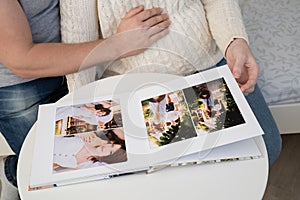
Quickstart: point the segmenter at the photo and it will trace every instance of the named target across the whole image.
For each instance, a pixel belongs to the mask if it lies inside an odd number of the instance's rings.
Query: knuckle
[[[158,16],[155,16],[157,17],[153,17],[153,24],[156,24],[160,22],[161,21],[160,18],[162,17]]]
[[[147,24],[145,23],[143,23],[139,25],[138,28],[141,29],[145,29],[147,26]]]
[[[143,14],[143,17],[144,19],[149,17],[150,15],[151,17],[151,10],[145,10]]]
[[[145,24],[143,23],[138,22],[136,25],[136,29],[141,30],[139,29],[144,29],[145,28]]]
[[[138,23],[142,21],[143,20],[143,16],[142,15],[138,15],[134,18],[136,23]]]
[[[150,16],[152,16],[156,14],[156,9],[155,8],[147,10],[149,11],[148,14]]]
[[[155,16],[155,15],[159,14],[159,9],[157,8],[153,8],[149,10],[149,16]]]

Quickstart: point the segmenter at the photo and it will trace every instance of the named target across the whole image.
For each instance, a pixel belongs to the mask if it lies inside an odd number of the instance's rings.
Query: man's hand
[[[247,43],[244,39],[235,39],[228,47],[226,51],[225,55],[227,62],[228,65],[231,70],[234,77],[238,83],[244,95],[248,95],[250,93],[254,91],[255,86],[257,79],[259,71],[258,66],[254,57]]]

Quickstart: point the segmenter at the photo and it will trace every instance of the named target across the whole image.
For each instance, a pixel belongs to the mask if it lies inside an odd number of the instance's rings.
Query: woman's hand
[[[259,69],[255,59],[247,43],[244,39],[235,39],[228,47],[226,51],[225,55],[227,62],[228,65],[231,70],[234,77],[238,83],[244,95],[248,95],[250,93],[254,91],[255,86],[257,79],[259,71]]]
[[[120,58],[135,55],[142,52],[152,44],[163,37],[168,34],[169,30],[168,28],[171,23],[167,14],[162,14],[163,8],[154,8],[145,10],[143,5],[138,7],[131,9],[122,19],[117,30],[117,34],[112,37],[118,41],[120,53]]]

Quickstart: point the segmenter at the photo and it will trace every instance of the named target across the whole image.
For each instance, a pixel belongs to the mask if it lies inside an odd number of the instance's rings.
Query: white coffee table
[[[168,168],[149,174],[141,173],[113,178],[112,179],[96,181],[36,191],[28,191],[32,158],[33,154],[34,142],[36,126],[34,125],[30,131],[25,141],[21,151],[18,167],[18,180],[21,199],[26,200],[51,200],[70,199],[74,200],[91,199],[107,199],[111,200],[118,199],[129,199],[133,200],[138,199],[148,200],[159,199],[186,199],[190,200],[197,199],[227,199],[236,200],[245,199],[254,200],[262,199],[266,187],[268,176],[268,160],[265,145],[261,136],[255,138],[263,156],[262,158],[250,160],[226,162],[213,164],[173,167]],[[155,80],[151,77],[140,76],[132,74],[129,77],[119,76],[101,80],[90,84],[81,88],[77,91],[69,94],[59,101],[68,101],[72,100],[76,103],[76,99],[91,97],[96,93],[109,94],[112,92],[112,87],[117,92],[124,89],[134,89],[142,83],[165,80],[172,80],[171,76],[159,77]]]

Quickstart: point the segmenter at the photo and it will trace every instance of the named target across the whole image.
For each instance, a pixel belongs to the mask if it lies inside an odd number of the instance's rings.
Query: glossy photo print
[[[77,105],[58,107],[56,111],[56,119],[54,143],[53,158],[53,172],[56,173],[75,170],[82,169],[110,164],[123,162],[127,160],[124,132],[122,121],[120,106],[118,101],[108,100],[107,101],[103,101]]]
[[[212,81],[194,86],[183,90],[191,115],[193,122],[198,134],[210,133],[245,123],[245,121],[224,79],[220,78]]]
[[[146,127],[151,148],[154,148],[176,142],[195,137],[197,136],[197,134],[192,123],[190,115],[187,104],[184,97],[182,90],[179,90],[174,92],[153,97],[149,99],[142,101],[143,114]]]
[[[56,111],[56,120],[55,135],[68,135],[87,132],[91,131],[104,130],[113,128],[122,127],[122,120],[119,102],[110,100],[103,101],[83,104],[58,107]]]

